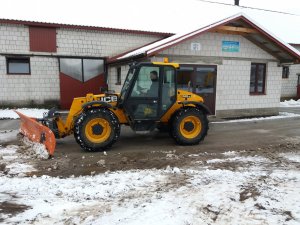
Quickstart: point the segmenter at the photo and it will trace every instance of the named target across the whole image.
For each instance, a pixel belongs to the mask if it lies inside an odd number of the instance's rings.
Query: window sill
[[[266,95],[266,93],[250,93],[250,96],[257,96]]]
[[[7,73],[6,75],[10,76],[13,75],[31,75],[31,73]]]

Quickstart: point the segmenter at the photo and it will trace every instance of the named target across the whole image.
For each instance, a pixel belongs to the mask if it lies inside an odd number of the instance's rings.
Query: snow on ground
[[[280,112],[278,116],[259,117],[255,118],[239,119],[228,120],[224,121],[212,122],[210,123],[227,123],[244,122],[258,121],[267,120],[273,120],[278,119],[291,118],[300,117],[300,114],[291,113],[287,112]]]
[[[21,109],[15,109],[16,111],[21,112],[21,113],[30,117],[37,118],[43,118],[43,113],[49,111],[46,109],[36,109],[30,108],[32,109],[23,108],[19,108]],[[0,119],[17,119],[20,117],[11,109],[0,109]]]
[[[260,156],[244,157],[233,151],[223,154],[226,160],[242,165],[236,170],[215,169],[214,164],[225,162],[221,160],[206,164],[205,166],[199,165],[186,168],[174,168],[168,167],[164,169],[140,170],[109,172],[94,176],[73,177],[65,178],[43,176],[39,177],[5,173],[0,174],[0,202],[9,202],[19,205],[31,206],[24,211],[14,216],[0,212],[0,218],[3,224],[79,224],[136,225],[140,224],[151,225],[157,225],[220,224],[300,224],[300,203],[298,197],[300,193],[300,178],[299,167],[292,163],[281,167]],[[1,162],[14,164],[13,156],[19,157],[18,146],[0,147]],[[282,153],[288,159],[299,159],[299,153],[286,154]],[[19,173],[25,173],[30,171],[29,167],[19,166]],[[246,164],[249,160],[252,164]]]
[[[290,100],[285,100],[284,102],[280,102],[280,107],[300,107],[300,99],[296,101],[292,99]]]
[[[20,132],[17,130],[0,130],[0,143],[8,142],[11,141],[15,140],[17,135]]]
[[[13,176],[18,176],[23,177],[27,173],[35,170],[33,166],[26,163],[24,163],[24,156],[17,152],[20,150],[18,146],[12,145],[10,145],[6,147],[5,148],[0,146],[0,163],[1,167],[0,174],[1,175],[5,174]],[[1,177],[0,180],[2,180]]]
[[[48,159],[49,157],[48,151],[46,149],[44,145],[40,143],[32,142],[26,137],[24,137],[22,141],[28,149],[27,154],[29,154],[34,157],[40,159]]]
[[[230,150],[224,153],[221,159],[217,158],[186,168],[168,168],[160,170],[140,170],[109,172],[95,176],[73,177],[65,178],[44,176],[38,177],[30,175],[36,169],[25,161],[31,154],[24,154],[25,149],[31,149],[32,154],[38,157],[43,154],[43,146],[35,147],[29,143],[24,149],[20,146],[11,145],[4,147],[0,145],[0,205],[6,202],[29,207],[19,214],[11,215],[0,211],[0,220],[2,224],[87,224],[128,225],[142,224],[149,225],[158,225],[223,224],[300,224],[300,204],[298,196],[300,195],[300,175],[299,170],[300,154],[296,152],[282,153],[279,156],[290,162],[280,166],[269,159],[259,156],[247,157]],[[229,121],[225,122],[277,119],[300,116],[292,113],[284,113],[279,116]],[[219,169],[215,166],[223,163],[235,163],[239,165],[235,170]],[[42,117],[43,110],[30,110],[21,112],[32,117]],[[11,131],[0,131],[0,141],[16,135]],[[9,112],[0,111],[0,117],[8,118]]]

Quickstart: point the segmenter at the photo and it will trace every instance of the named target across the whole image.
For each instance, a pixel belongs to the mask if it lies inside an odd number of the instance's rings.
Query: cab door
[[[129,119],[131,128],[136,131],[147,131],[152,130],[156,127],[157,123],[162,115],[171,107],[175,100],[176,89],[175,82],[175,68],[169,66],[165,66],[150,64],[141,64],[139,68],[136,69],[136,74],[135,74],[131,89],[129,92],[128,96],[124,102],[124,108],[127,115]],[[156,91],[150,91],[150,89],[153,84],[150,73],[154,71],[158,74]]]

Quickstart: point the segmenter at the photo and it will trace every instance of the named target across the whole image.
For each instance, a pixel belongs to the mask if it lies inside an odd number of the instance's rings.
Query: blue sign
[[[222,41],[222,52],[239,52],[240,50],[240,43],[236,41]]]

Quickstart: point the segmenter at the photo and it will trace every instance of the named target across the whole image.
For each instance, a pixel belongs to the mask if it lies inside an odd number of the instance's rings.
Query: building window
[[[121,85],[121,67],[117,67],[116,70],[117,70],[116,73],[117,71],[116,76],[116,82],[117,80],[116,85]]]
[[[60,58],[60,72],[73,78],[82,82],[85,82],[94,78],[104,73],[104,60],[100,59],[91,59],[71,58]]]
[[[7,64],[7,74],[20,74],[29,75],[30,73],[30,58],[6,58]]]
[[[282,69],[282,78],[286,79],[289,78],[289,67],[287,66],[283,66]]]
[[[266,64],[258,63],[252,63],[251,65],[250,84],[250,94],[264,94],[265,92],[265,88],[266,70]]]

